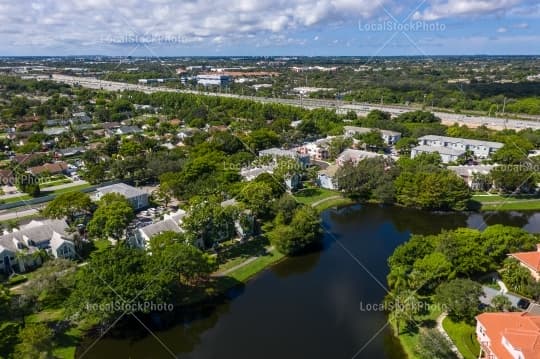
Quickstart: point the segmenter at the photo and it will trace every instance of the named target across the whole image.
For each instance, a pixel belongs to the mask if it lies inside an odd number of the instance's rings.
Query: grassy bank
[[[455,323],[448,317],[443,320],[443,327],[458,349],[465,359],[477,359],[480,352],[480,347],[478,342],[476,338],[475,327],[471,325],[461,322]]]
[[[398,332],[395,320],[391,319],[389,321],[394,333],[397,333],[397,336],[408,358],[411,359],[417,358],[416,351],[418,343],[420,330],[423,328],[435,328],[437,317],[443,312],[438,308],[440,306],[428,305],[426,311],[413,317],[414,320],[406,331],[402,326],[399,333]],[[423,300],[430,302],[432,298],[424,298]]]
[[[284,259],[284,255],[271,247],[261,238],[231,247],[223,258],[218,270],[208,288],[195,291],[184,305],[191,305],[208,300],[215,296],[221,295],[233,287],[247,282],[256,275],[270,266]],[[70,328],[56,337],[54,341],[54,356],[61,359],[71,359],[75,358],[76,349],[86,334],[94,325],[82,323],[77,326]],[[53,323],[62,321],[64,310],[60,308],[48,308],[26,317],[26,322],[41,323]],[[109,245],[104,241],[95,246],[99,248],[104,248]],[[220,276],[220,272],[229,271],[226,275]]]
[[[475,195],[471,198],[476,203],[476,207],[483,211],[501,211],[540,210],[540,199],[535,196],[528,195],[514,196],[490,195]]]

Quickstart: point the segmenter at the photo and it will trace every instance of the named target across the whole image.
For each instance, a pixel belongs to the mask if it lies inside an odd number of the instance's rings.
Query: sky
[[[173,56],[374,56],[480,55],[540,55],[540,0],[278,0],[19,0],[0,0],[0,56],[58,55]]]

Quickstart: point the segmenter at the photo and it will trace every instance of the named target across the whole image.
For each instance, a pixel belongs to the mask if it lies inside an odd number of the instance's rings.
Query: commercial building
[[[230,76],[225,75],[209,74],[201,74],[196,77],[198,86],[199,85],[206,86],[219,86],[224,87],[229,85],[231,81],[231,80]]]

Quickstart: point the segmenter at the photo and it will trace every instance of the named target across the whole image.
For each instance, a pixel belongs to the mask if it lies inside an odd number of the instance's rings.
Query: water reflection
[[[353,206],[342,209],[325,211],[322,215],[324,225],[328,232],[322,251],[284,261],[258,276],[247,285],[233,292],[219,304],[179,312],[171,320],[176,324],[169,329],[157,332],[160,340],[180,358],[208,359],[213,358],[257,359],[292,358],[351,358],[360,348],[365,347],[358,358],[402,359],[405,355],[390,331],[385,329],[365,346],[375,333],[386,325],[385,313],[374,311],[368,312],[360,310],[360,304],[376,304],[381,302],[385,294],[386,276],[388,272],[387,259],[396,247],[408,239],[411,233],[430,234],[465,226],[482,229],[487,225],[500,224],[519,226],[536,233],[540,233],[540,214],[509,212],[476,214],[432,213],[402,208],[375,206]],[[153,336],[132,335],[126,328],[115,330],[116,336],[101,339],[84,358],[170,358],[169,354]],[[127,335],[132,339],[120,339],[119,334]]]

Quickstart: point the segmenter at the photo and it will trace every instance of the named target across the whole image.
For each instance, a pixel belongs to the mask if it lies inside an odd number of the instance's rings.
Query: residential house
[[[344,135],[348,137],[354,137],[355,135],[362,134],[370,133],[372,131],[379,131],[384,142],[388,145],[393,145],[397,143],[401,138],[401,133],[399,132],[388,130],[383,130],[372,128],[368,128],[352,126],[344,126]]]
[[[522,266],[529,270],[531,274],[536,280],[536,281],[540,281],[540,244],[537,244],[537,251],[525,252],[511,253],[509,256],[519,261]]]
[[[385,156],[377,153],[359,150],[351,149],[347,149],[341,153],[336,160],[336,164],[340,167],[350,162],[356,165],[361,161],[368,158],[385,157]]]
[[[65,162],[61,161],[59,162],[51,163],[47,163],[43,165],[31,167],[26,170],[30,173],[34,175],[54,175],[61,174],[67,172],[68,168],[68,164]]]
[[[76,124],[89,123],[92,121],[91,117],[86,114],[86,112],[78,112],[72,114],[72,118],[68,121],[72,124]]]
[[[186,212],[180,209],[176,212],[171,214],[164,215],[164,219],[160,221],[141,228],[138,228],[135,234],[133,245],[139,248],[148,248],[149,243],[150,239],[159,234],[170,231],[172,232],[179,233],[183,232],[181,226],[182,218],[186,216]]]
[[[68,129],[65,127],[48,127],[50,128],[45,128],[43,131],[46,135],[51,136],[57,136],[62,134],[68,132]]]
[[[482,183],[478,181],[479,175],[489,175],[496,166],[494,165],[474,165],[470,166],[449,166],[448,169],[452,171],[462,178],[472,190],[485,190],[482,188]]]
[[[302,146],[298,148],[298,152],[304,155],[308,155],[311,159],[316,160],[325,160],[329,158],[329,143],[333,137],[329,137],[327,138],[318,140],[313,142],[307,143]]]
[[[540,359],[540,316],[525,312],[497,312],[495,313],[483,313],[477,316],[476,335],[481,347],[481,352],[479,358],[484,359]]]
[[[72,258],[76,255],[74,243],[70,240],[71,235],[67,233],[67,223],[63,220],[46,220],[38,221],[34,220],[23,226],[18,230],[0,236],[0,271],[9,274],[16,272],[24,272],[29,268],[42,264],[38,256],[20,256],[17,254],[31,254],[41,250],[46,250],[56,258]]]
[[[148,193],[144,191],[124,183],[115,184],[98,188],[95,195],[95,199],[98,200],[106,194],[111,193],[117,193],[125,197],[130,203],[136,211],[144,208],[148,206]]]
[[[339,189],[336,174],[336,173],[339,168],[337,165],[331,165],[324,169],[318,172],[317,179],[317,184],[321,187],[326,189],[335,190]]]
[[[15,175],[12,170],[7,169],[3,169],[1,170],[0,171],[0,186],[11,186],[16,183],[16,179]]]
[[[466,151],[470,151],[475,157],[483,159],[488,157],[504,146],[502,143],[467,139],[442,136],[428,135],[429,136],[424,136],[418,139],[420,146],[436,147],[439,148],[441,147],[448,148],[465,153]]]
[[[449,163],[457,161],[465,155],[466,150],[450,148],[451,147],[431,146],[422,145],[415,147],[411,150],[411,158],[414,158],[423,153],[431,154],[436,153],[440,155],[442,163]]]
[[[61,149],[57,149],[54,154],[56,158],[62,158],[69,157],[81,154],[85,152],[87,152],[86,151],[85,147],[69,147],[71,148]]]
[[[115,134],[120,135],[130,135],[142,133],[142,131],[139,127],[135,126],[123,126],[125,125],[121,126],[115,130]]]
[[[301,154],[296,151],[277,148],[272,148],[259,151],[259,157],[265,157],[269,156],[276,160],[279,158],[290,158],[298,161],[301,165],[305,167],[309,166],[310,162],[309,155]]]

